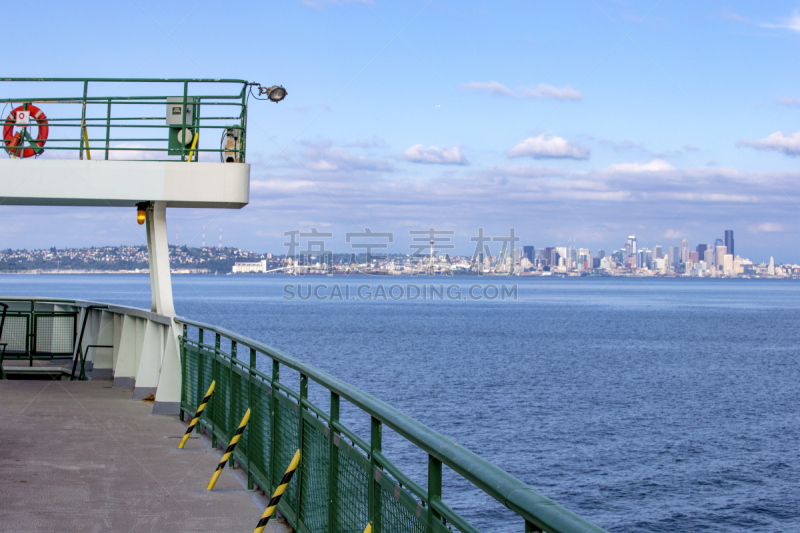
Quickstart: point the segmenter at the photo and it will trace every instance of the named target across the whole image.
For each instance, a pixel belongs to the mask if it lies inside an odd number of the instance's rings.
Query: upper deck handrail
[[[246,80],[236,79],[191,78],[61,78],[57,77],[53,78],[33,78],[5,77],[0,80],[13,82],[20,81],[24,82],[28,81],[37,82],[41,81],[48,82],[52,81],[57,82],[83,82],[87,81],[92,82],[142,82],[146,83],[155,82],[182,82],[213,83],[230,83],[255,84]]]
[[[251,88],[260,84],[240,79],[212,78],[26,78],[0,77],[0,87],[4,82],[25,84],[26,89],[37,94],[16,96],[5,90],[0,104],[22,105],[49,104],[41,109],[45,117],[31,117],[29,129],[45,126],[49,131],[47,138],[37,146],[32,136],[20,129],[20,147],[24,144],[38,156],[47,151],[78,152],[78,158],[130,160],[199,161],[201,154],[218,153],[221,160],[229,162],[245,162],[247,103]],[[148,94],[137,84],[159,84],[175,88],[171,94],[161,95]],[[168,103],[183,106],[180,121],[166,123]],[[212,95],[191,91],[198,85],[206,86],[221,85]],[[4,139],[6,153],[19,157],[21,150],[9,144],[12,139]],[[119,84],[106,92],[92,93],[91,89],[100,84]],[[116,95],[120,87],[130,88],[133,95]],[[232,145],[226,147],[226,131],[237,139]],[[15,123],[3,113],[2,119],[4,128]],[[65,88],[67,84],[81,84],[83,89],[79,93],[71,87]],[[46,86],[47,95],[40,94],[39,84]],[[222,89],[231,85],[241,85],[232,91]],[[203,116],[208,109],[223,110]],[[216,129],[217,136],[208,136]]]

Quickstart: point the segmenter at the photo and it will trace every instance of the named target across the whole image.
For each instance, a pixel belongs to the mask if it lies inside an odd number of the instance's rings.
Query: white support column
[[[159,359],[156,361],[150,357],[140,363],[137,375],[137,386],[133,397],[140,389],[144,394],[144,388],[156,387],[155,391],[156,395],[152,414],[171,415],[178,414],[180,407],[181,377],[180,357],[177,338],[178,334],[174,324],[170,327],[159,328],[159,344],[161,348]],[[174,317],[175,313],[172,292],[166,220],[166,203],[162,201],[152,202],[146,213],[148,246],[152,302],[152,311],[165,316]],[[140,376],[148,375],[150,380],[154,375],[156,381],[151,385],[138,382]],[[150,370],[142,367],[155,363],[155,374]]]
[[[113,348],[92,348],[93,364],[92,377],[97,379],[100,378],[111,378],[113,366]],[[97,344],[106,345],[114,345],[115,335],[115,321],[112,314],[106,311],[101,310],[97,312],[100,314],[99,325],[99,330],[97,334]]]
[[[124,317],[122,314],[113,314],[113,338],[112,363],[111,367],[112,371],[112,376],[117,363],[118,357],[120,352],[122,332],[122,328]]]
[[[146,212],[147,235],[152,301],[152,312],[172,317],[175,315],[172,293],[166,220],[166,202],[157,201],[151,203]]]
[[[114,368],[114,375],[113,386],[116,388],[122,388],[133,389],[135,384],[135,379],[137,367],[136,347],[137,327],[137,319],[127,315],[122,316],[118,348]]]
[[[152,414],[157,415],[176,415],[180,412],[181,389],[182,385],[179,346],[178,340],[179,326],[173,322],[172,326],[164,327],[164,353]]]
[[[133,399],[142,399],[151,394],[155,395],[157,386],[159,382],[159,377],[163,352],[163,342],[164,336],[162,330],[165,326],[149,320],[144,320],[144,334],[142,340],[141,353],[137,370],[133,395]]]
[[[101,311],[95,309],[90,311],[86,329],[83,340],[83,352],[86,356],[87,371],[91,370],[94,365],[95,348],[88,349],[88,346],[92,344],[99,344],[98,339],[100,329]]]

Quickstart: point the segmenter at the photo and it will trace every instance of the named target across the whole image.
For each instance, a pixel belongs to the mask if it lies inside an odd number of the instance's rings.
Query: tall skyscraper
[[[679,255],[678,248],[674,246],[670,246],[668,250],[668,264],[671,268],[677,265],[679,261]]]
[[[688,240],[684,238],[680,243],[680,263],[687,263],[689,260],[689,247]]]
[[[722,270],[724,265],[724,257],[727,252],[726,246],[722,245],[718,245],[715,249],[715,266],[718,270]]]
[[[654,248],[654,257],[658,259],[662,258],[664,257],[663,252],[662,246],[657,244]]]
[[[700,260],[704,260],[704,256],[706,249],[707,251],[708,245],[706,244],[698,244],[696,248],[696,252],[698,253]]]
[[[702,260],[705,261],[707,270],[711,270],[714,265],[714,253],[711,247],[707,247],[704,253]]]
[[[734,239],[733,230],[725,230],[724,235],[724,244],[727,249],[727,253],[733,255],[735,258],[734,245]]]
[[[533,264],[535,259],[534,248],[533,246],[523,246],[523,257],[527,258],[531,263],[532,264]]]
[[[635,236],[629,236],[628,241],[626,247],[630,255],[629,257],[630,263],[631,268],[637,268],[637,241]]]

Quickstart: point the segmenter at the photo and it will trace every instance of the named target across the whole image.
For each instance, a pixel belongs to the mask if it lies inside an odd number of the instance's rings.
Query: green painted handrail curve
[[[215,333],[262,353],[284,365],[295,370],[343,398],[388,426],[424,451],[442,462],[489,495],[543,531],[569,533],[589,532],[600,533],[604,530],[542,495],[522,481],[428,427],[371,395],[315,367],[305,363],[261,342],[243,336],[223,328],[182,317],[175,317],[176,322]]]

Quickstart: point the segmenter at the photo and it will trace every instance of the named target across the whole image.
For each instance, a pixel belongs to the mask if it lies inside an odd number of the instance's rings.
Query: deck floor
[[[152,403],[132,400],[130,390],[112,389],[110,381],[13,381],[0,381],[0,531],[30,532],[37,531],[116,531],[141,532],[252,531],[266,505],[266,498],[244,489],[242,470],[225,468],[213,492],[203,490],[220,459],[221,451],[211,449],[209,438],[193,436],[182,451],[177,449],[179,438],[187,428],[176,417],[151,416]]]

